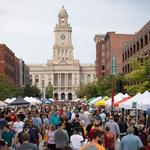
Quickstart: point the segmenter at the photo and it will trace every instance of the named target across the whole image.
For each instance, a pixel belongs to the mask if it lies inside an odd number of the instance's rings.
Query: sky
[[[95,63],[96,53],[94,38],[95,34],[104,34],[110,31],[114,31],[118,33],[126,33],[133,34],[139,30],[144,24],[150,20],[150,0],[0,0],[0,43],[6,44],[15,54],[18,58],[22,58],[26,64],[46,64],[48,59],[52,59],[53,52],[52,48],[54,44],[54,28],[57,22],[58,13],[63,4],[69,16],[69,22],[73,30],[72,35],[72,41],[74,49],[74,54],[75,58],[80,60],[80,63]]]

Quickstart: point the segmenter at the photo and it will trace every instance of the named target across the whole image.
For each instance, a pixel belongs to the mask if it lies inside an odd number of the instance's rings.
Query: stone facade
[[[55,37],[55,42],[53,48],[53,55],[52,59],[48,60],[47,64],[35,65],[29,65],[30,69],[30,78],[32,82],[32,85],[37,85],[44,94],[42,95],[45,95],[45,88],[49,85],[47,84],[51,83],[53,87],[53,96],[55,99],[62,100],[70,100],[75,99],[77,98],[75,92],[78,87],[80,87],[80,83],[86,84],[95,81],[95,66],[94,64],[84,65],[80,65],[79,60],[75,59],[73,53],[74,49],[72,43],[72,39],[71,35],[72,31],[70,24],[68,24],[68,15],[64,7],[62,7],[58,15],[58,22],[55,27],[54,29]]]

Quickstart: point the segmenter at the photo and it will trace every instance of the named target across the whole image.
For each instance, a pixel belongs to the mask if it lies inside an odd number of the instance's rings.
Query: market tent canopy
[[[36,98],[32,97],[26,97],[23,99],[33,105],[40,104],[42,104],[42,102]]]
[[[9,104],[13,102],[16,98],[15,97],[10,99],[8,98],[5,100],[3,101],[8,104]]]
[[[124,98],[128,97],[129,96],[126,92],[126,94],[118,93],[118,94],[114,96],[114,103],[118,102]],[[111,98],[106,101],[106,105],[107,105],[111,106],[112,104],[112,98]]]
[[[142,94],[140,93],[137,94],[131,98],[127,101],[123,102],[124,103],[119,104],[119,107],[126,109],[132,109],[132,106],[133,102],[137,102],[139,98],[140,98]]]
[[[127,101],[132,97],[130,96],[125,98],[124,98],[118,102],[114,103],[114,107],[119,107],[119,103],[120,104]]]
[[[95,103],[96,106],[105,106],[106,102],[106,100],[110,99],[108,98],[110,97],[106,96],[104,97]]]
[[[17,98],[11,103],[8,105],[28,105],[31,104],[23,99],[24,98],[19,97]]]
[[[0,107],[4,107],[8,105],[2,101],[0,101]]]
[[[100,96],[90,101],[89,104],[93,104],[102,99],[102,96]]]

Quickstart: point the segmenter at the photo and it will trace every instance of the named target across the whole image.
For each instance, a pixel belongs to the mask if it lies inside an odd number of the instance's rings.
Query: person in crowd
[[[56,111],[54,112],[53,113],[50,118],[50,122],[51,124],[56,126],[56,128],[57,128],[60,122],[60,119],[57,112]]]
[[[147,144],[147,128],[145,127],[143,127],[139,136],[144,146],[148,145]]]
[[[148,135],[147,138],[147,145],[145,146],[146,148],[146,150],[150,150],[150,135]]]
[[[104,110],[102,110],[99,116],[102,123],[103,128],[104,127],[106,120],[106,113],[105,115]]]
[[[64,122],[65,124],[65,129],[67,132],[70,140],[71,135],[73,135],[74,130],[74,126],[72,124],[70,120],[67,119],[69,118],[65,118]]]
[[[89,140],[92,141],[94,137],[94,133],[96,129],[97,130],[101,131],[100,124],[99,122],[95,122],[93,127],[91,129],[88,135]]]
[[[106,121],[105,128],[108,126],[110,129],[110,131],[114,133],[116,138],[116,141],[120,136],[120,131],[118,123],[114,121],[114,119],[112,115],[111,117],[110,115],[109,120],[107,123]]]
[[[10,147],[12,147],[14,143],[14,133],[10,130],[9,125],[6,124],[3,128],[2,137],[2,139],[6,141],[7,142],[7,146]]]
[[[86,134],[86,126],[85,128],[86,125],[85,120],[81,120],[80,123],[81,132],[84,139],[87,137]]]
[[[33,125],[37,126],[39,128],[39,130],[42,124],[42,118],[41,120],[40,115],[37,110],[36,113],[35,112],[34,117],[32,121],[33,121]]]
[[[49,126],[49,120],[47,116],[45,115],[47,114],[44,114],[42,120],[43,124],[46,124],[44,125]]]
[[[17,120],[16,116],[15,111],[12,110],[10,114],[10,117],[9,122],[12,122],[10,121],[15,122],[17,121]]]
[[[28,133],[23,133],[22,136],[23,144],[22,144],[15,150],[39,150],[39,149],[36,144],[30,143],[29,144],[29,139],[30,137]]]
[[[131,126],[129,126],[127,130],[128,135],[124,136],[121,140],[120,145],[120,149],[118,150],[137,150],[141,147],[143,146],[141,139],[137,136],[134,135],[134,128]]]
[[[79,128],[76,128],[73,135],[71,136],[70,141],[74,150],[79,150],[84,139],[82,135],[81,136],[81,132]]]
[[[55,129],[56,129],[54,125],[50,125],[49,127],[48,136],[48,143],[47,141],[48,145],[47,146],[49,150],[55,150],[56,149],[56,145],[54,139]]]
[[[54,137],[54,141],[56,145],[56,150],[60,150],[69,144],[69,137],[67,131],[65,129],[65,123],[61,123],[60,122],[59,127],[55,132]]]
[[[101,144],[103,140],[103,136],[102,138],[103,133],[101,131],[97,130],[95,130],[93,135],[93,139],[92,139],[91,143],[89,143],[87,144],[82,147],[81,146],[81,150],[105,150],[105,146],[104,148]]]
[[[134,135],[139,136],[139,132],[138,129],[135,124],[137,123],[133,120],[131,122],[131,126],[133,126],[134,130]]]
[[[29,128],[27,130],[29,134],[29,138],[30,136],[29,141],[30,143],[37,144],[38,146],[40,137],[40,132],[37,126],[33,124],[33,122],[30,118],[29,123],[29,124],[27,128]]]
[[[23,141],[22,140],[21,135],[23,131],[24,126],[24,122],[20,120],[20,118],[21,117],[17,116],[17,120],[15,123],[14,121],[13,128],[15,130],[17,137],[18,135],[18,140],[21,145]]]
[[[127,121],[126,121],[124,116],[121,115],[119,118],[118,125],[119,125],[120,133],[120,139],[127,134],[127,127],[128,129]]]
[[[116,138],[114,133],[109,130],[111,129],[107,126],[105,129],[104,138],[104,143],[106,150],[115,150],[115,143],[116,145],[115,140],[116,142],[115,138]]]
[[[1,139],[2,130],[7,123],[7,122],[4,117],[4,114],[1,110],[0,115],[0,137]]]

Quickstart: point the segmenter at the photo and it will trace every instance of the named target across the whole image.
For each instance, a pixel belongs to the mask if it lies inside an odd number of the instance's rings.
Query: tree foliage
[[[108,95],[106,96],[110,96],[112,93],[113,88],[115,91],[116,87],[116,80],[117,80],[116,76],[110,75],[111,76],[107,76],[98,80],[98,81],[85,85],[81,85],[80,88],[79,87],[76,91],[77,97],[81,98],[86,97],[88,99],[94,97],[103,96]]]
[[[13,84],[9,81],[8,82],[7,78],[1,75],[0,78],[0,100],[5,100],[6,98],[10,98],[15,97],[19,95],[20,95],[21,91],[19,87]]]
[[[40,97],[41,94],[40,91],[36,85],[32,86],[29,84],[25,86],[22,90],[22,95],[23,97],[27,96],[32,97]]]
[[[53,96],[53,88],[51,83],[49,83],[46,89],[46,98],[52,98]]]
[[[134,70],[130,73],[126,75],[125,74],[125,78],[128,83],[132,83],[133,84],[132,86],[128,85],[126,87],[127,91],[130,95],[134,95],[140,92],[142,93],[147,90],[150,91],[150,77],[149,79],[150,73],[150,60],[145,60],[144,58],[142,63],[135,59],[131,61],[131,65],[133,69]]]

